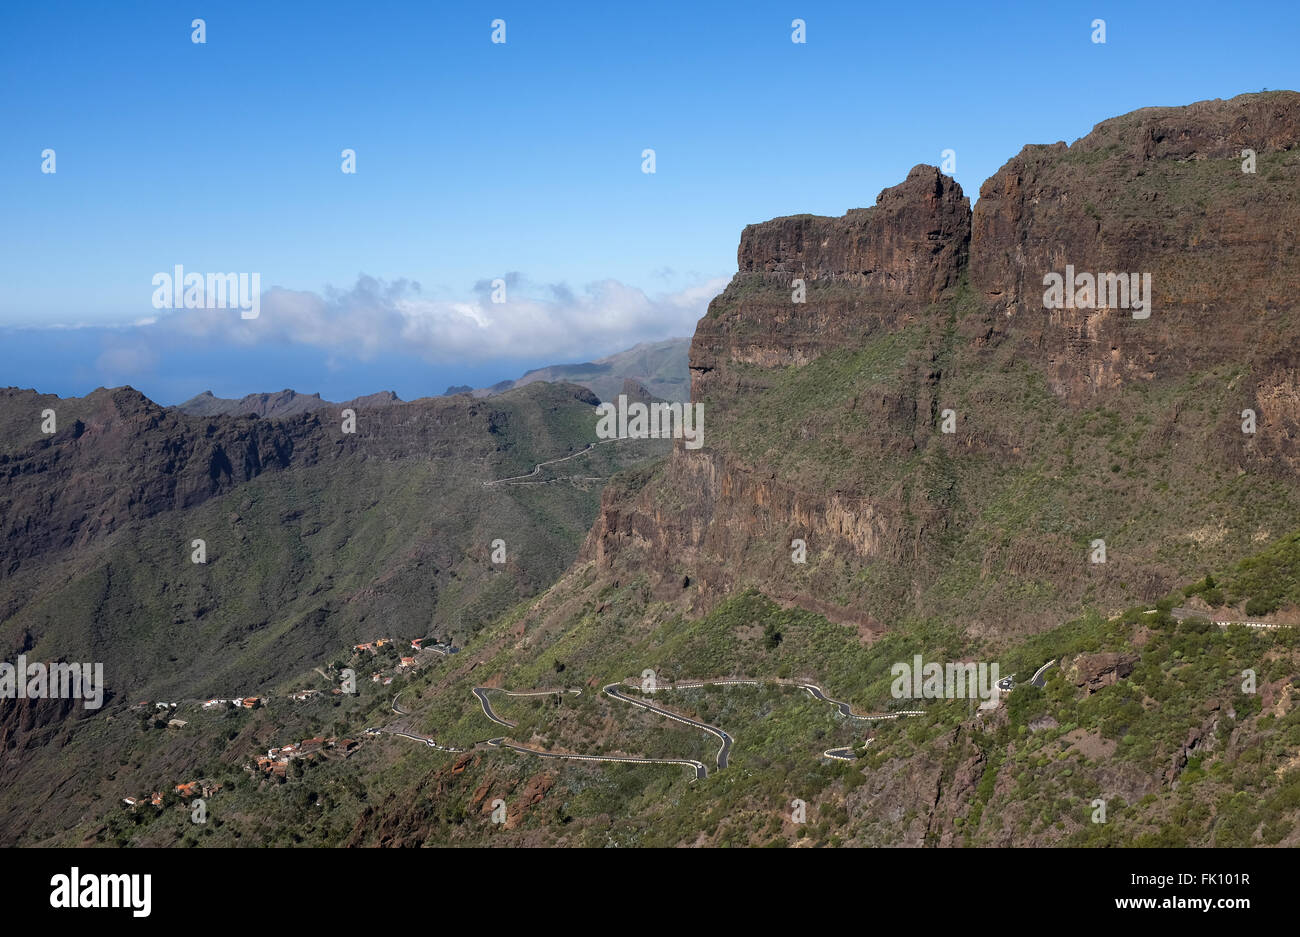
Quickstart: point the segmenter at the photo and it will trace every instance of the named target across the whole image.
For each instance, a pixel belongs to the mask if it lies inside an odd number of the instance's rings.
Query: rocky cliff
[[[892,328],[923,311],[958,281],[967,259],[970,236],[970,207],[959,185],[933,167],[916,166],[902,184],[881,192],[874,207],[851,210],[839,219],[802,214],[745,227],[738,250],[738,273],[697,326],[690,353],[692,399],[705,401],[747,386],[735,364],[767,369],[806,364],[827,350],[857,343],[874,330]],[[797,279],[804,282],[806,301],[792,301]]]
[[[1124,382],[1147,381],[1228,361],[1254,361],[1278,348],[1296,349],[1295,298],[1300,281],[1300,204],[1295,185],[1295,158],[1300,139],[1300,94],[1273,92],[1181,107],[1147,108],[1102,123],[1074,145],[1027,146],[982,186],[972,223],[971,280],[989,305],[991,326],[1013,340],[1045,370],[1054,391],[1080,404]],[[1043,310],[1043,275],[1069,264],[1079,271],[1151,273],[1155,313],[1144,320],[1114,308]],[[1254,152],[1254,172],[1243,172],[1244,150]]]
[[[1275,92],[1173,108],[1150,108],[1104,122],[1073,145],[1028,146],[985,183],[973,213],[959,186],[933,167],[919,166],[869,207],[836,218],[793,216],[746,227],[740,238],[737,274],[697,326],[690,357],[693,399],[705,404],[708,428],[704,451],[677,450],[660,474],[637,492],[610,488],[582,553],[606,570],[661,569],[665,595],[684,577],[696,583],[689,603],[704,608],[741,584],[867,624],[912,615],[960,615],[976,632],[1039,627],[1080,600],[1114,604],[1157,596],[1203,564],[1207,545],[1221,561],[1286,530],[1300,449],[1297,291],[1300,281],[1300,94]],[[1044,308],[1045,275],[1081,272],[1150,274],[1153,295],[1147,319],[1100,297],[1094,308]],[[1085,548],[1097,536],[1121,545],[1105,567],[1088,566]],[[1255,410],[1258,431],[1242,433],[1242,409]],[[807,562],[792,561],[794,539],[807,542]],[[1254,150],[1254,172],[1242,172],[1245,149]],[[1240,475],[1235,503],[1226,479]]]

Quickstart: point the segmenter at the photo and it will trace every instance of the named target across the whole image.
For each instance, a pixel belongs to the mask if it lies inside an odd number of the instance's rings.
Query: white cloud
[[[153,371],[159,363],[159,358],[155,351],[142,342],[117,339],[108,342],[104,350],[96,359],[95,366],[98,372],[106,377],[111,384],[116,379],[126,379]]]
[[[416,354],[432,362],[483,362],[501,359],[546,357],[558,361],[595,357],[645,341],[692,333],[709,300],[727,284],[726,276],[707,280],[673,293],[652,295],[614,280],[598,281],[576,291],[563,284],[533,285],[517,273],[506,276],[508,302],[492,304],[490,282],[476,283],[474,300],[429,299],[414,281],[387,282],[362,274],[351,289],[314,292],[274,288],[263,293],[259,318],[243,320],[235,309],[180,310],[159,320],[157,328],[197,338],[249,345],[286,343],[319,347],[337,356],[370,360],[387,353]]]

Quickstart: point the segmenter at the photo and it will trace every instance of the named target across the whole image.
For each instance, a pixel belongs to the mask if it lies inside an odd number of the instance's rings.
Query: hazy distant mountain
[[[687,361],[690,342],[689,338],[672,338],[661,342],[641,343],[630,349],[585,363],[555,365],[529,371],[517,380],[500,382],[488,388],[472,389],[462,386],[448,388],[447,394],[470,393],[476,397],[485,397],[539,381],[574,383],[588,388],[602,400],[611,400],[621,392],[626,379],[635,380],[656,398],[673,401],[687,401],[690,396],[690,382]]]
[[[224,415],[252,415],[264,418],[281,418],[326,408],[351,407],[373,407],[402,402],[393,391],[382,391],[338,403],[323,400],[319,394],[301,394],[289,388],[279,392],[251,394],[239,399],[217,397],[210,391],[206,391],[176,406],[176,409],[191,415],[205,416]]]
[[[690,339],[673,338],[660,342],[639,344],[633,348],[586,363],[554,365],[529,371],[517,380],[505,379],[485,388],[474,389],[467,385],[449,386],[442,396],[469,394],[477,398],[489,397],[540,381],[575,384],[588,388],[602,400],[615,399],[623,390],[625,380],[634,380],[655,398],[672,401],[689,400],[690,386],[687,361]],[[403,402],[393,391],[383,391],[342,402],[325,401],[318,393],[306,394],[287,389],[278,392],[249,394],[239,399],[218,397],[208,390],[177,405],[175,409],[190,415],[203,416],[251,415],[263,418],[283,418],[327,408],[333,409],[383,406]]]

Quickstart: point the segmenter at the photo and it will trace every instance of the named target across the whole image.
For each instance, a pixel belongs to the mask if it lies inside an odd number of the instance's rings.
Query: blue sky
[[[517,375],[528,367],[600,356],[643,340],[688,334],[710,298],[734,271],[736,242],[744,224],[798,212],[833,214],[869,204],[914,165],[956,150],[956,178],[970,195],[1024,144],[1075,140],[1099,121],[1145,105],[1175,105],[1262,89],[1297,88],[1300,5],[1289,0],[1231,9],[1220,3],[648,3],[167,3],[5,3],[0,30],[0,382],[67,395],[127,382],[166,404],[209,388],[226,397],[289,386],[337,400],[390,387],[406,398]],[[281,291],[255,324],[153,309],[151,277],[178,264],[191,271],[257,271],[264,289]],[[486,283],[500,276],[510,283],[508,310],[486,304]],[[41,174],[41,151],[56,149],[57,173]],[[807,44],[789,41],[795,17],[807,21]],[[339,171],[344,147],[357,151],[355,175]],[[206,44],[191,43],[192,18],[206,21]],[[641,152],[656,149],[656,174],[641,173]],[[1106,19],[1107,43],[1090,41],[1094,18]],[[496,18],[506,20],[506,44],[489,41]]]

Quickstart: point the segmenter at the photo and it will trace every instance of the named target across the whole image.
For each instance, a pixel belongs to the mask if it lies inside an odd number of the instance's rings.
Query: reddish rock
[[[1074,661],[1070,671],[1071,678],[1075,686],[1086,688],[1088,696],[1106,686],[1112,685],[1131,674],[1137,660],[1136,655],[1123,654],[1116,652],[1105,652],[1096,654],[1081,656]]]

